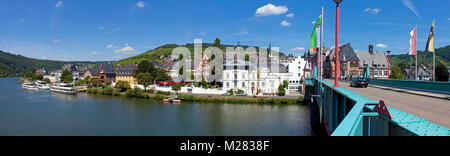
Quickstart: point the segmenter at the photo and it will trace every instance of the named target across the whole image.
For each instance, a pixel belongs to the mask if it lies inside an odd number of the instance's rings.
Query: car
[[[351,82],[350,83],[350,87],[362,87],[367,88],[369,83],[368,79],[364,78],[357,77],[359,78],[353,78]]]
[[[247,94],[243,93],[239,93],[241,94],[237,94],[236,96],[247,96]]]
[[[223,96],[230,96],[232,95],[228,92],[227,92],[223,94],[221,95]]]

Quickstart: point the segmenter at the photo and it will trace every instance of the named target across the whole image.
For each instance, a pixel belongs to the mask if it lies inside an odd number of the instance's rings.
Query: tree
[[[101,83],[97,80],[95,79],[90,79],[89,82],[90,85],[88,86],[99,87]]]
[[[144,86],[144,91],[146,91],[147,87],[153,83],[153,78],[151,74],[147,72],[145,73],[139,73],[137,76],[137,80],[138,84],[140,84]]]
[[[27,78],[32,78],[33,74],[34,76],[33,72],[29,71],[25,73],[24,77]]]
[[[278,96],[285,96],[286,92],[284,87],[282,86],[284,85],[280,85],[278,88]]]
[[[245,54],[245,61],[250,61],[250,55],[249,54]]]
[[[39,80],[43,80],[43,75],[41,74],[33,74],[32,79],[32,81]]]
[[[184,67],[182,66],[179,70],[179,76],[181,77],[183,75],[184,71]]]
[[[63,77],[63,82],[69,83],[73,81],[73,78],[71,74],[69,75],[67,75]]]
[[[145,60],[146,61],[141,61],[138,65],[138,73],[146,73],[146,72],[150,73],[155,71],[155,67],[150,62]]]
[[[48,78],[46,78],[43,80],[46,84],[51,83],[51,80]]]
[[[436,69],[436,81],[440,81],[447,82],[449,81],[449,74],[448,70],[445,65],[441,64],[440,64],[436,67],[435,71]]]
[[[221,40],[218,38],[216,38],[214,42],[214,45],[212,46],[219,47],[220,49],[221,44]]]
[[[70,71],[66,70],[65,69],[62,73],[60,78],[62,82],[71,82],[73,81],[72,74]]]
[[[406,79],[405,78],[405,76],[402,71],[400,67],[396,66],[392,67],[392,72],[390,76],[391,79],[402,80]]]
[[[177,83],[173,83],[175,84],[172,84],[172,90],[176,92],[177,92],[181,90],[181,84]]]
[[[287,89],[288,89],[289,85],[289,82],[286,80],[284,80],[283,83],[283,87]]]
[[[126,90],[131,88],[128,82],[124,81],[118,81],[115,85],[114,87],[118,89],[120,89],[121,92],[127,91]]]

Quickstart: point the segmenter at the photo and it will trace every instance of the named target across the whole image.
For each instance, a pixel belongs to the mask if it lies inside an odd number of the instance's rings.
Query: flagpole
[[[417,72],[417,68],[419,65],[417,59],[417,57],[419,54],[416,49],[416,81],[419,80],[418,77]],[[413,44],[416,44],[416,48],[417,46],[417,26],[417,24],[415,29],[416,29],[415,35],[414,33],[415,37],[414,35],[415,39],[414,39],[416,42],[416,43]]]
[[[435,74],[436,73],[435,70],[436,70],[435,57],[436,50],[434,50],[433,55],[433,81],[434,83],[436,79]],[[435,36],[436,32],[435,34],[435,18],[433,21],[433,31],[432,29],[433,33],[433,48],[435,48],[434,44],[435,44],[436,39],[435,38],[436,34]]]
[[[323,38],[324,34],[323,30],[325,29],[323,29],[324,23],[324,16],[322,15],[324,15],[323,11],[324,13],[324,8],[322,5],[321,21],[321,25],[320,30],[321,34],[320,41],[320,55],[319,53],[320,59],[319,57],[320,61],[320,76],[319,80],[321,80],[320,83],[320,89],[322,89],[322,84],[323,72],[322,74],[323,70],[322,70],[323,68],[323,58],[322,56],[324,48],[323,44],[324,44]],[[321,93],[321,90],[320,91]]]

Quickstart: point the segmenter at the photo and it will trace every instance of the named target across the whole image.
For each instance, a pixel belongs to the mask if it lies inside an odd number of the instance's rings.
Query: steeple
[[[272,52],[271,48],[272,50],[271,42],[269,42],[269,44],[268,53],[270,57],[272,56]]]

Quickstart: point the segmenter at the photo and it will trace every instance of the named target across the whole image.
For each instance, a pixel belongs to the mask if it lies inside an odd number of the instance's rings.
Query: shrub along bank
[[[300,95],[300,97],[296,99],[280,98],[247,98],[225,97],[213,97],[215,98],[206,97],[191,95],[183,94],[179,94],[178,98],[183,101],[194,102],[198,102],[221,103],[229,103],[252,104],[302,104],[304,99]],[[107,95],[118,96],[122,96],[134,98],[138,98],[151,99],[160,100],[169,98],[170,92],[163,92],[159,91],[154,94],[150,94],[141,90],[137,88],[133,89],[129,89],[125,92],[119,92],[119,90],[109,87],[102,88],[104,89],[98,88],[88,88],[85,93],[94,94]]]

